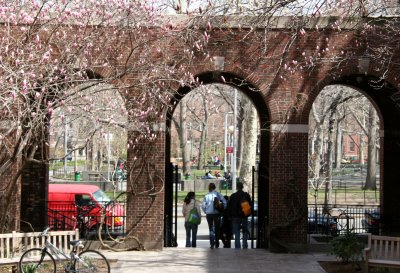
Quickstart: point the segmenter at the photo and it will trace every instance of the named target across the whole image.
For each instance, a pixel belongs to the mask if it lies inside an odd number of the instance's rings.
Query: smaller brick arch
[[[270,116],[269,109],[265,102],[265,99],[262,93],[258,91],[258,88],[248,81],[241,77],[233,73],[216,71],[209,71],[195,75],[199,82],[203,84],[226,84],[238,89],[240,91],[244,93],[250,99],[257,110],[259,116],[260,132],[260,153],[258,189],[258,198],[259,202],[258,209],[258,224],[261,228],[264,224],[264,219],[268,218],[269,198],[269,165],[270,133],[269,129],[270,123]],[[172,215],[172,187],[170,188],[166,185],[173,185],[169,180],[169,175],[167,170],[165,194],[165,210],[167,215]],[[178,90],[179,97],[175,98],[174,105],[177,106],[180,99],[191,91],[193,89],[185,85]],[[170,135],[167,134],[165,146],[166,150],[165,161],[167,167],[168,165],[171,152],[171,144]],[[167,116],[167,122],[166,127],[171,128],[171,117],[174,111],[170,111]],[[263,238],[258,243],[258,247],[265,247],[266,243]],[[172,229],[172,225],[170,226],[164,226],[165,229]]]
[[[358,74],[347,74],[335,79],[330,78],[329,76],[320,81],[310,93],[309,99],[307,105],[304,110],[307,117],[310,113],[313,102],[320,92],[325,86],[336,84],[348,86],[360,92],[366,96],[374,106],[378,113],[381,122],[380,151],[380,185],[381,189],[380,194],[380,200],[382,224],[382,233],[390,234],[400,229],[400,212],[396,209],[398,196],[400,190],[400,186],[398,182],[399,173],[397,168],[400,164],[400,145],[398,141],[400,129],[400,124],[398,121],[400,118],[400,109],[396,102],[396,96],[400,92],[387,80],[382,80],[372,75]]]

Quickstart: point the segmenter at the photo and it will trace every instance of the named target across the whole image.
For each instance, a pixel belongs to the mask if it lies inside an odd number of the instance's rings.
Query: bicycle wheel
[[[54,259],[51,254],[46,251],[39,248],[34,248],[24,252],[19,262],[18,266],[21,273],[27,273],[31,272],[42,273],[56,273],[56,265]]]
[[[81,260],[76,259],[75,264],[75,268],[76,272],[92,272],[109,273],[110,271],[110,267],[109,263],[105,257],[105,256],[98,252],[99,251],[92,250],[88,250],[82,252],[78,255]]]

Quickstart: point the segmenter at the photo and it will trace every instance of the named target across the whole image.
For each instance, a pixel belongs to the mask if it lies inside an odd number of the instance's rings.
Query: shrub
[[[27,273],[35,273],[36,271],[36,265],[34,264],[26,264],[28,265],[23,265],[23,271]]]
[[[339,236],[335,238],[331,241],[331,254],[335,255],[339,259],[344,262],[355,262],[359,261],[363,259],[362,252],[364,245],[354,233],[350,232],[347,232],[343,235]]]

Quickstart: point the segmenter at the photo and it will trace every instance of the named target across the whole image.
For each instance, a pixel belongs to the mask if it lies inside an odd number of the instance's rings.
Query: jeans
[[[220,222],[220,215],[218,214],[207,214],[206,217],[209,229],[209,235],[210,245],[213,249],[214,245],[215,247],[219,247],[219,242]]]
[[[234,234],[235,240],[235,247],[236,249],[240,249],[241,248],[241,244],[240,240],[241,236],[241,228],[242,230],[242,235],[243,233],[242,242],[242,247],[245,249],[249,248],[248,247],[247,241],[248,237],[247,218],[232,218],[232,233]]]
[[[188,222],[185,222],[184,227],[185,225],[186,235],[186,247],[196,247],[197,236],[198,226],[197,224],[193,224]]]

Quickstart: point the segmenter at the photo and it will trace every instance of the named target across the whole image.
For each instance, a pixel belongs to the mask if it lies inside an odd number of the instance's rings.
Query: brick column
[[[162,249],[164,243],[163,239],[164,219],[164,189],[165,167],[165,139],[164,132],[159,131],[155,137],[150,139],[141,136],[141,132],[128,131],[128,142],[135,145],[129,145],[128,152],[128,159],[127,164],[129,173],[128,178],[128,185],[127,220],[127,231],[138,238],[145,249]]]
[[[43,131],[38,133],[39,136],[43,136],[43,138],[38,138],[42,142],[38,143],[32,142],[39,146],[35,153],[34,158],[43,163],[30,162],[26,161],[23,164],[23,170],[21,176],[21,223],[20,221],[21,231],[32,231],[32,226],[35,231],[41,231],[48,225],[47,212],[47,201],[49,177],[49,166],[46,162],[49,155],[49,146],[47,145],[49,137],[48,124],[49,120],[44,120],[42,129]],[[26,149],[30,149],[29,145]]]
[[[308,158],[308,125],[298,124],[274,124],[271,126],[272,134],[271,161],[269,208],[269,220],[267,234],[271,251],[305,251],[307,240],[307,194],[308,168],[307,164]]]
[[[4,226],[0,227],[3,231],[8,233],[19,229],[21,189],[20,183],[21,179],[18,179],[15,181],[16,176],[20,168],[21,162],[18,157],[5,172],[0,177],[0,204],[1,210],[0,217],[4,222]],[[0,135],[3,129],[5,133],[10,126],[7,121],[2,121],[4,122],[0,122]],[[7,154],[14,147],[8,147],[10,150],[6,149],[0,149],[0,157],[2,158],[7,156],[10,154]],[[13,141],[11,138],[16,136],[12,135],[6,140],[8,145],[13,143]]]

